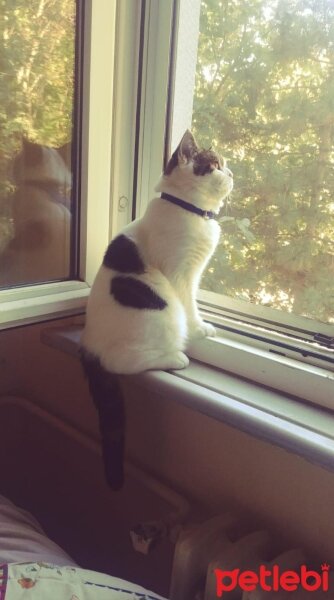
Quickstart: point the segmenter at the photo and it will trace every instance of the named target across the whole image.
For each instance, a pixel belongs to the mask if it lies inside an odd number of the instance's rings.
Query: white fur
[[[178,369],[187,366],[189,362],[184,352],[190,339],[216,334],[214,328],[200,319],[196,303],[196,296],[201,276],[218,243],[221,229],[215,220],[207,220],[174,205],[160,198],[155,198],[150,202],[144,216],[128,225],[122,232],[136,243],[146,268],[145,274],[132,276],[149,285],[168,304],[167,308],[160,310],[147,310],[122,307],[110,294],[110,282],[115,273],[102,265],[94,282],[88,303],[85,328],[82,340],[83,347],[98,357],[105,368],[113,373],[126,374],[136,373],[150,369]],[[231,173],[226,167],[203,176],[194,175],[191,159],[185,164],[179,159],[179,165],[167,176],[163,175],[156,189],[172,194],[205,210],[211,210],[218,213],[224,199],[233,188]]]

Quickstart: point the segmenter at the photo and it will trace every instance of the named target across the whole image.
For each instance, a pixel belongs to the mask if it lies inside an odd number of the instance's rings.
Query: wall
[[[9,393],[21,394],[49,410],[54,414],[63,418],[71,424],[76,426],[88,434],[94,432],[97,437],[97,421],[94,408],[89,397],[86,383],[83,377],[79,361],[75,358],[48,347],[40,342],[40,332],[46,328],[59,327],[65,324],[74,324],[79,319],[67,319],[4,331],[0,332],[0,394]]]
[[[266,523],[275,530],[286,532],[292,544],[304,543],[311,551],[319,551],[321,561],[334,562],[334,522],[332,515],[334,500],[334,474],[307,462],[303,459],[224,425],[178,404],[176,398],[166,398],[126,384],[128,420],[128,449],[131,456],[180,490],[216,511],[229,507],[244,509]],[[40,344],[40,329],[62,324],[55,322],[0,333],[0,393],[17,393],[22,394],[88,433],[97,435],[97,421],[77,359]]]

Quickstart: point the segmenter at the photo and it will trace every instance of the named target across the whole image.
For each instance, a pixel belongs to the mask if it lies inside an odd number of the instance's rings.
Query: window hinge
[[[329,336],[324,334],[319,333],[314,335],[314,341],[330,349],[334,349],[334,337]]]

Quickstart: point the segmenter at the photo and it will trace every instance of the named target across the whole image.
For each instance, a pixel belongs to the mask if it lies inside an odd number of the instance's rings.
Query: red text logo
[[[300,587],[305,590],[311,592],[318,590],[328,591],[329,583],[329,572],[330,566],[326,563],[321,566],[321,573],[313,570],[309,570],[306,565],[302,565],[299,571],[289,570],[281,571],[279,565],[274,565],[271,569],[264,565],[259,566],[258,571],[248,570],[242,571],[237,568],[230,571],[226,571],[219,569],[214,570],[216,581],[216,592],[218,597],[222,597],[224,592],[228,592],[234,590],[237,586],[244,591],[252,591],[259,587],[265,591],[277,591],[282,590],[290,592],[295,591]]]

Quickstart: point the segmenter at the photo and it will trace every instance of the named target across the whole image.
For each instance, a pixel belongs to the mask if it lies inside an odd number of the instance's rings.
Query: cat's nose
[[[233,178],[233,173],[228,169],[226,169],[227,171],[228,176],[232,178]]]

